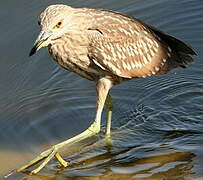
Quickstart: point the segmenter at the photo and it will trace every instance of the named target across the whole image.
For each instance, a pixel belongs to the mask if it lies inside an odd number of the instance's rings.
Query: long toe
[[[30,172],[30,174],[37,174],[40,170],[46,166],[51,159],[55,156],[56,158],[62,166],[67,167],[68,165],[68,163],[64,160],[63,159],[59,154],[58,151],[60,149],[55,146],[52,146],[51,148],[43,152],[38,156],[34,159],[24,166],[16,170],[16,172],[22,172],[38,163],[43,160],[44,160],[41,165],[37,167],[37,168]]]

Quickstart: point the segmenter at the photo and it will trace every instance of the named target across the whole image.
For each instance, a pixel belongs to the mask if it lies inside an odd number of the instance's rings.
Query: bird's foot
[[[22,172],[26,170],[28,168],[33,166],[43,160],[45,161],[43,162],[42,163],[42,164],[35,169],[30,172],[30,174],[35,174],[39,172],[53,157],[55,157],[63,167],[67,167],[68,166],[68,162],[67,162],[61,157],[59,153],[58,154],[59,149],[56,144],[55,146],[53,146],[49,149],[43,152],[38,156],[27,164],[16,170],[16,172]]]
[[[43,160],[44,160],[40,166],[32,171],[31,172],[30,174],[35,174],[39,172],[54,156],[64,168],[68,166],[68,164],[59,154],[59,150],[65,146],[68,145],[76,143],[81,141],[96,134],[100,131],[100,121],[96,121],[95,119],[95,122],[87,129],[81,133],[76,136],[73,137],[58,144],[53,146],[49,149],[43,152],[38,156],[34,159],[24,166],[16,170],[16,172],[22,172],[26,170],[28,168],[33,166],[39,162]]]

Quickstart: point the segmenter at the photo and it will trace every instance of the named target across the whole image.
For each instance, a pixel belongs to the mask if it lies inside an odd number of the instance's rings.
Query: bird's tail
[[[191,57],[198,54],[192,49],[192,47],[180,40],[172,36],[167,34],[156,28],[152,26],[147,24],[147,27],[155,34],[159,37],[173,50],[174,56],[172,57],[175,57],[170,60],[175,61],[174,63],[178,66],[185,68],[186,68],[188,64],[192,63],[195,60]]]

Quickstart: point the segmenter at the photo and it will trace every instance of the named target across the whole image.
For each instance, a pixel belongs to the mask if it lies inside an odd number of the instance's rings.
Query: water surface
[[[78,7],[89,7],[111,9],[133,16],[154,25],[192,45],[197,51],[199,56],[195,58],[196,62],[187,69],[175,69],[166,75],[134,80],[115,86],[111,91],[114,102],[113,127],[112,132],[113,148],[107,148],[103,139],[104,135],[103,131],[100,134],[81,143],[64,149],[63,157],[71,163],[69,168],[63,169],[57,168],[58,164],[54,159],[37,176],[28,176],[24,174],[15,174],[9,178],[14,180],[23,178],[35,180],[94,180],[113,179],[174,180],[203,179],[203,80],[202,62],[203,48],[202,42],[203,38],[203,0],[197,0],[141,0],[129,1],[111,0],[107,1],[89,0],[60,1],[56,0],[30,1],[22,0],[16,1],[9,0],[0,2],[1,38],[0,45],[1,49],[0,68],[0,177],[14,168],[19,167],[27,162],[42,151],[54,144],[71,137],[86,129],[94,119],[95,111],[95,84],[61,68],[51,61],[46,49],[41,50],[38,54],[29,59],[28,54],[39,31],[37,23],[37,15],[50,4],[62,3]],[[105,115],[104,113],[102,126],[104,131],[105,124]]]

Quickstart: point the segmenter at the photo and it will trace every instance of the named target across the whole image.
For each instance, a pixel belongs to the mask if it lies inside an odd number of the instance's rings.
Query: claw
[[[7,175],[4,176],[5,180],[7,178],[16,172],[15,168],[14,170],[10,171]]]

